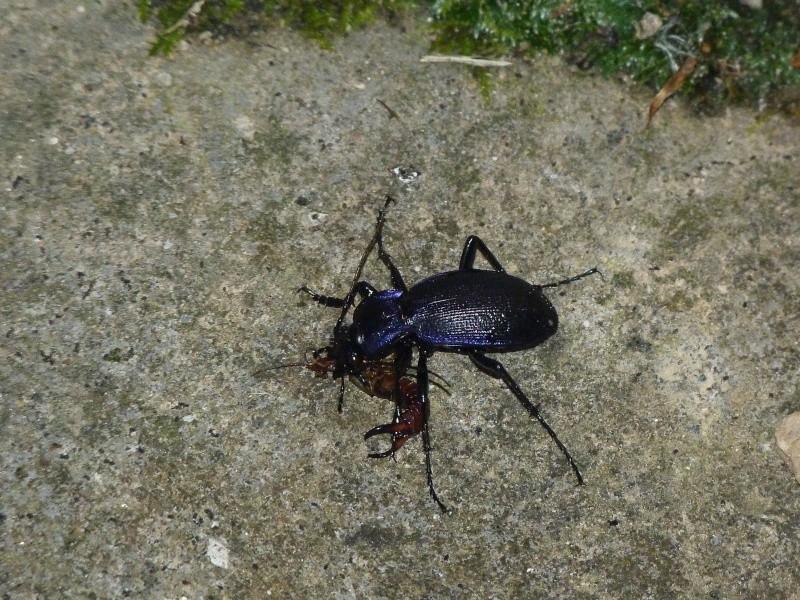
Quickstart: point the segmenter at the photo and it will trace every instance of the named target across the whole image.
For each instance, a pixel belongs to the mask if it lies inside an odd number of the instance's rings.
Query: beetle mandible
[[[447,512],[434,487],[431,464],[431,447],[428,423],[430,411],[428,358],[436,351],[465,354],[483,372],[502,381],[546,431],[566,458],[582,486],[583,477],[576,462],[539,410],[527,397],[502,364],[486,354],[519,351],[536,347],[557,332],[558,318],[555,308],[541,290],[570,283],[599,272],[596,267],[564,280],[541,285],[531,284],[508,273],[480,238],[471,234],[464,243],[458,269],[432,275],[409,288],[383,245],[382,235],[386,212],[393,199],[387,195],[378,216],[374,234],[362,257],[349,292],[344,298],[321,295],[304,286],[298,289],[320,304],[342,309],[328,346],[317,351],[330,358],[342,379],[339,402],[341,412],[344,392],[344,374],[363,378],[364,365],[392,356],[395,407],[393,422],[371,429],[364,438],[383,433],[395,435],[399,426],[408,420],[408,389],[400,390],[411,366],[413,350],[417,349],[415,410],[420,413],[404,430],[405,437],[422,433],[429,493],[442,511]],[[360,279],[366,260],[376,245],[380,260],[389,271],[392,288],[378,291],[369,283]],[[494,270],[475,269],[474,264],[478,251]],[[371,455],[375,457],[392,456],[398,447],[394,436],[392,446],[387,452]],[[346,314],[355,304],[351,324],[345,324]]]

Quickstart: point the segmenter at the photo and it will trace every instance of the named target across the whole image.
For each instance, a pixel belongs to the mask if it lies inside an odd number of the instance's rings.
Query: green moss
[[[140,20],[145,21],[152,17],[156,18],[164,30],[159,33],[150,50],[151,55],[162,54],[169,54],[177,43],[182,39],[185,31],[217,30],[222,26],[227,24],[246,7],[245,0],[207,0],[199,4],[194,0],[138,0],[138,13]],[[248,1],[247,6],[255,3]]]
[[[478,85],[479,90],[482,97],[487,104],[491,101],[491,92],[493,85],[493,79],[488,69],[477,67],[472,68],[472,74]]]
[[[764,101],[800,114],[800,69],[791,67],[798,50],[797,33],[800,29],[800,4],[766,0],[761,9],[751,9],[738,2],[726,0],[642,0],[638,2],[615,0],[441,0],[430,2],[407,0],[294,0],[205,0],[197,14],[189,14],[194,0],[138,0],[139,15],[142,20],[157,19],[163,28],[151,48],[151,53],[168,53],[184,34],[206,30],[218,33],[236,32],[236,21],[255,16],[287,24],[328,48],[336,37],[373,21],[379,13],[387,14],[422,6],[432,9],[435,51],[475,56],[530,54],[538,52],[560,53],[582,68],[597,70],[607,75],[623,73],[637,81],[660,88],[689,55],[699,58],[698,68],[682,89],[691,93],[700,107],[714,109],[729,101]],[[492,78],[485,69],[474,69],[482,95],[488,99]],[[648,14],[655,24],[646,34],[638,26]]]
[[[268,0],[264,2],[266,14],[278,17],[284,22],[316,41],[324,48],[332,48],[332,40],[335,35],[343,35],[374,21],[379,11],[395,11],[412,7],[414,3],[409,0],[339,0],[323,2],[311,0],[290,1],[286,0]]]
[[[217,33],[236,31],[237,20],[251,16],[262,16],[289,25],[326,48],[331,48],[334,36],[343,35],[374,21],[378,13],[391,13],[417,5],[411,0],[331,0],[324,2],[309,0],[205,0],[194,14],[191,9],[197,8],[195,0],[138,0],[138,16],[143,22],[153,18],[158,20],[163,29],[151,47],[151,54],[168,54],[186,32],[211,31]]]
[[[564,54],[581,67],[592,67],[606,74],[626,73],[634,79],[657,88],[662,86],[688,55],[699,57],[699,68],[685,86],[703,105],[713,107],[722,100],[765,99],[777,97],[776,90],[800,85],[800,70],[791,68],[792,57],[797,51],[797,32],[800,28],[800,4],[765,2],[762,9],[754,10],[737,3],[715,0],[707,2],[679,0],[630,2],[619,0],[578,0],[570,3],[559,0],[438,0],[434,3],[436,40],[433,47],[441,51],[468,54],[497,54],[533,50]],[[637,34],[637,25],[647,13],[657,16],[661,24],[647,37]]]

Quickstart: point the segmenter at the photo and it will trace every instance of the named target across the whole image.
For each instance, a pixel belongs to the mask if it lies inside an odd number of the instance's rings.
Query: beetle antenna
[[[383,227],[385,220],[385,214],[389,204],[396,201],[390,196],[386,194],[384,204],[379,213],[374,234],[366,248],[358,266],[349,292],[345,298],[344,306],[335,326],[334,333],[341,327],[348,311],[355,299],[357,285],[359,281],[365,265],[368,258],[381,236]]]
[[[567,284],[572,283],[588,276],[595,273],[599,274],[602,279],[602,274],[596,266],[586,271],[577,275],[560,281],[543,284],[538,287],[543,288],[551,288],[556,287]]]
[[[269,371],[276,370],[284,368],[299,367],[305,367],[309,364],[306,362],[296,362],[292,363],[288,363],[267,367],[262,367],[261,371]]]
[[[261,371],[267,371],[278,370],[283,368],[302,367],[307,367],[312,363],[306,358],[305,362],[295,362],[285,363],[277,365],[271,366],[266,366],[259,369]],[[312,352],[312,356],[316,357],[320,351],[325,349],[321,349]]]

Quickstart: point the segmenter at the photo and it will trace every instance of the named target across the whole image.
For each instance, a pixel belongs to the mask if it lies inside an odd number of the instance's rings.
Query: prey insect
[[[367,454],[371,458],[383,458],[394,455],[407,440],[421,432],[424,425],[424,408],[419,401],[418,386],[415,380],[407,376],[398,377],[392,361],[357,361],[349,373],[337,359],[327,354],[325,347],[315,352],[314,360],[300,365],[286,365],[290,366],[304,366],[315,373],[317,377],[324,378],[329,374],[335,378],[342,378],[342,384],[346,374],[355,386],[369,396],[390,400],[396,399],[396,405],[399,409],[399,416],[390,423],[373,427],[364,436],[365,440],[377,435],[388,434],[392,437],[390,449],[384,452]],[[438,380],[430,382],[449,394],[446,381],[437,376]],[[342,386],[339,404],[339,413],[342,409],[344,389]],[[396,385],[400,395],[395,396]]]

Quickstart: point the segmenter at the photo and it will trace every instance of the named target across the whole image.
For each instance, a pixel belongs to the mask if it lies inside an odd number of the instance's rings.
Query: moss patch
[[[151,47],[151,54],[168,53],[185,34],[206,31],[219,35],[239,35],[272,23],[289,25],[329,49],[335,38],[370,23],[379,15],[391,16],[417,7],[430,10],[434,51],[475,56],[530,54],[543,51],[562,54],[582,69],[594,69],[606,75],[621,74],[659,89],[688,56],[698,57],[700,66],[683,87],[693,95],[699,107],[712,110],[731,101],[761,101],[800,115],[800,48],[796,32],[800,31],[800,4],[765,1],[761,8],[751,8],[740,2],[717,1],[648,0],[636,3],[617,0],[578,0],[566,3],[560,0],[438,0],[431,2],[404,0],[332,0],[321,2],[306,0],[222,0],[198,2],[191,0],[138,0],[140,19],[156,18],[162,27]],[[474,70],[482,95],[488,99],[491,78],[485,69]]]

